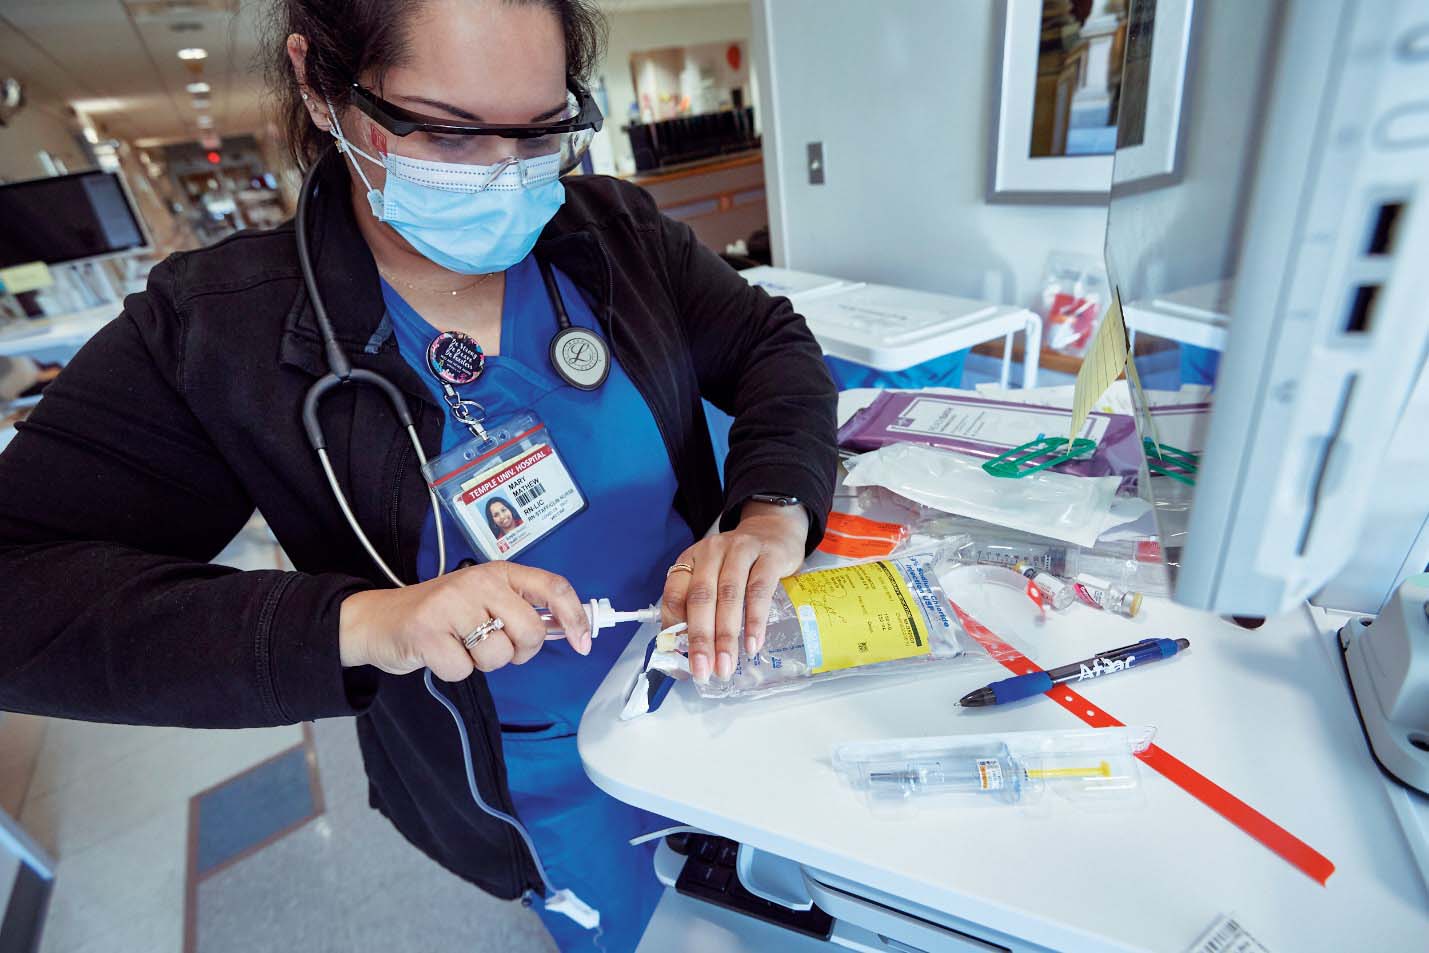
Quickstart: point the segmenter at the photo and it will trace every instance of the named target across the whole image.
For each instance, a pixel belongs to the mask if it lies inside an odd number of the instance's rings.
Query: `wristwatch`
[[[771,504],[783,507],[800,505],[803,501],[793,496],[789,495],[765,493],[754,493],[747,499],[750,501]]]

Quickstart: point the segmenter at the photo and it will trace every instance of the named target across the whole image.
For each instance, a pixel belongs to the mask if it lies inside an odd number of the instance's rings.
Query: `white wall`
[[[17,181],[45,176],[47,172],[40,164],[37,155],[42,149],[63,161],[71,172],[89,168],[91,164],[75,140],[70,126],[48,111],[43,111],[29,104],[11,118],[10,124],[0,129],[0,181]]]
[[[610,156],[618,171],[634,171],[628,138],[620,129],[628,123],[628,108],[636,99],[630,67],[631,53],[666,47],[735,40],[748,44],[751,36],[751,12],[748,2],[724,2],[701,6],[683,6],[673,9],[641,11],[607,11],[610,30],[606,61],[596,73],[604,78],[609,104],[606,127],[597,137],[606,141],[592,147],[592,156]]]
[[[1240,236],[1239,218],[1248,199],[1243,193],[1245,164],[1261,119],[1252,92],[1268,82],[1267,42],[1277,27],[1276,6],[1269,4],[1232,5],[1208,3],[1197,6],[1181,126],[1175,187],[1149,187],[1137,183],[1113,186],[1107,247],[1108,264],[1124,302],[1133,302],[1226,279],[1233,269]]]
[[[877,4],[861,0],[754,0],[756,70],[760,75],[766,168],[776,265],[852,278],[1022,304],[1032,303],[1049,250],[1101,254],[1106,217],[1104,206],[990,205],[985,200],[995,98],[994,77],[1001,37],[999,5],[988,0],[906,0]],[[827,183],[809,186],[805,167],[807,142],[823,142]]]

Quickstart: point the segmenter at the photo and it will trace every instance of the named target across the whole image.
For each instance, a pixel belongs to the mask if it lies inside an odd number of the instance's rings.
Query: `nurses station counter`
[[[703,244],[719,254],[736,241],[748,239],[755,231],[769,225],[761,150],[754,149],[665,167],[625,177],[649,193],[663,214],[689,225]]]
[[[1189,637],[1192,649],[1142,671],[1097,680],[1081,690],[1088,700],[1128,725],[1155,725],[1157,744],[1322,853],[1336,867],[1323,886],[1160,775],[1144,767],[1137,799],[1105,809],[1062,802],[1041,813],[1017,805],[967,806],[930,799],[888,816],[874,810],[831,767],[831,749],[839,743],[890,738],[1084,727],[1069,712],[1045,697],[981,710],[953,707],[962,694],[1009,674],[989,660],[914,675],[818,684],[787,695],[730,703],[703,701],[688,683],[678,683],[658,711],[629,722],[618,718],[655,628],[642,628],[592,699],[579,728],[579,751],[589,776],[611,796],[739,843],[737,875],[750,892],[797,909],[814,905],[833,916],[832,943],[859,951],[1158,951],[1413,951],[1427,949],[1429,900],[1394,802],[1407,794],[1377,771],[1356,718],[1334,636],[1346,619],[1306,606],[1251,632],[1203,612],[1151,597],[1135,621],[1080,607],[1053,614],[1027,642],[1033,659],[1050,666],[1153,636]],[[639,953],[829,950],[830,944],[679,893],[673,886],[686,860],[662,843],[655,869],[668,886]],[[1203,936],[1225,914],[1263,946],[1221,946]]]

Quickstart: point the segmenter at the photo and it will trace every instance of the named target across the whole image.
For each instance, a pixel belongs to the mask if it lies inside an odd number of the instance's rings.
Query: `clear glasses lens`
[[[446,135],[418,132],[391,141],[392,150],[414,159],[433,162],[482,166],[493,166],[507,159],[515,159],[525,165],[550,156],[558,157],[555,167],[557,175],[575,168],[588,150],[593,135],[590,129],[531,138],[509,138],[485,135]]]
[[[519,138],[482,134],[468,135],[418,131],[388,139],[392,152],[417,161],[459,165],[494,167],[513,158],[520,164],[522,185],[533,187],[576,168],[589,149],[594,133],[591,128],[572,132],[563,132],[526,138]],[[576,95],[569,93],[566,110],[552,119],[552,124],[568,122],[579,116],[581,108]],[[549,157],[553,162],[541,162]]]

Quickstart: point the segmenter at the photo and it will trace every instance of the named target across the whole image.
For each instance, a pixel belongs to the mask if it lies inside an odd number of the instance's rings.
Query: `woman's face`
[[[497,527],[504,531],[511,529],[514,524],[514,518],[510,509],[503,502],[497,501],[491,505],[491,513],[493,521]]]
[[[379,87],[374,76],[363,77],[360,81],[390,103],[417,113],[463,122],[532,124],[562,119],[567,109],[565,46],[560,21],[543,3],[511,4],[498,0],[432,0],[421,7],[409,29],[407,56],[403,65],[388,69]],[[393,136],[355,107],[347,107],[340,116],[345,134],[359,147],[377,157],[389,152],[415,159],[487,166],[538,147],[540,143],[480,136],[442,136],[418,132],[405,137]],[[364,168],[375,189],[385,185],[385,170],[364,162]]]

